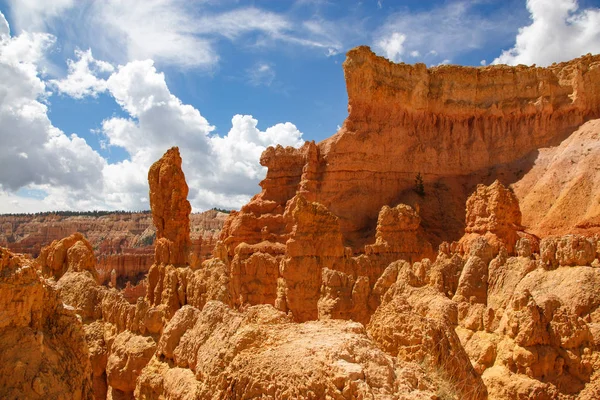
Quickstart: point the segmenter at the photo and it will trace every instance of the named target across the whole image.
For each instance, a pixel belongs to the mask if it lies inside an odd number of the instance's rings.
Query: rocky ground
[[[349,116],[339,133],[319,144],[307,143],[301,148],[268,148],[260,160],[269,169],[261,191],[246,206],[228,217],[208,259],[199,257],[178,148],[172,148],[149,169],[149,188],[156,242],[142,292],[105,284],[92,235],[70,234],[41,249],[36,259],[0,249],[0,398],[217,399],[591,399],[600,399],[600,206],[596,184],[600,106],[600,56],[588,56],[548,68],[495,66],[479,68],[393,64],[362,47],[350,51],[344,65],[349,95]],[[417,172],[423,177],[423,194],[413,190]]]

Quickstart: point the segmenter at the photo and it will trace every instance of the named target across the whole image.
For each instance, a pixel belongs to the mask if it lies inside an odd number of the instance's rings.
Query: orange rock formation
[[[350,51],[344,65],[349,95],[349,116],[339,133],[319,144],[307,143],[300,149],[272,147],[263,152],[261,163],[269,168],[260,194],[228,218],[210,260],[198,259],[190,233],[188,193],[177,148],[170,149],[149,171],[150,196],[157,237],[154,260],[145,285],[129,289],[130,294],[145,288],[145,295],[132,302],[125,292],[98,284],[92,247],[78,234],[53,243],[42,251],[36,263],[48,280],[46,289],[26,258],[6,262],[3,249],[1,266],[9,265],[3,309],[11,312],[0,320],[0,346],[18,341],[7,327],[10,322],[28,326],[39,319],[39,292],[54,293],[81,317],[89,354],[69,376],[88,397],[92,386],[95,398],[182,399],[244,398],[507,399],[596,399],[600,397],[600,240],[597,231],[596,189],[586,180],[594,178],[594,144],[589,142],[598,131],[597,121],[583,122],[600,114],[600,56],[588,56],[548,68],[495,66],[475,69],[447,66],[432,68],[389,63],[363,47]],[[77,340],[64,344],[64,337],[51,330],[58,341],[49,344],[74,349],[82,336],[78,320],[71,331]],[[580,161],[582,170],[569,171],[563,181],[555,176],[571,156]],[[9,378],[2,381],[8,395],[31,381],[32,373],[12,384]],[[420,171],[425,180],[425,194],[413,191],[414,176]],[[55,321],[61,302],[53,301],[47,320]],[[49,387],[34,381],[28,394]],[[565,195],[574,195],[575,207],[569,208]],[[27,286],[14,287],[25,274]],[[535,179],[542,179],[548,187],[540,187]],[[570,221],[560,222],[563,210]]]
[[[48,398],[63,399],[92,399],[91,370],[89,356],[82,325],[73,311],[68,306],[64,306],[55,289],[38,276],[31,260],[0,248],[0,397],[7,399],[44,399]]]
[[[98,277],[96,269],[96,261],[92,247],[88,241],[80,233],[76,233],[59,241],[53,241],[50,245],[43,248],[37,260],[43,275],[52,276],[57,280],[61,278],[66,272],[74,272],[89,271],[96,281]]]
[[[108,284],[114,269],[118,286],[123,288],[129,281],[135,285],[148,271],[154,262],[154,242],[156,234],[150,213],[126,213],[122,214],[68,216],[52,215],[26,215],[18,216],[0,215],[0,245],[8,248],[14,252],[28,254],[36,258],[44,246],[77,232],[82,233],[93,247],[97,262],[96,269],[101,283]],[[227,214],[214,210],[190,214],[191,247],[190,262],[195,265],[199,265],[211,256]]]
[[[268,168],[267,177],[261,184],[263,191],[241,210],[237,221],[232,221],[222,235],[232,247],[241,242],[252,244],[260,241],[263,226],[270,234],[279,235],[277,217],[283,213],[286,202],[299,192],[308,200],[321,203],[339,218],[344,243],[359,252],[364,244],[373,243],[376,217],[384,205],[393,206],[403,202],[410,205],[421,203],[423,222],[437,245],[441,240],[452,241],[459,238],[464,227],[464,201],[478,183],[486,182],[497,173],[505,185],[514,182],[520,170],[531,167],[531,160],[538,148],[556,144],[587,120],[600,117],[600,56],[587,56],[547,68],[495,66],[479,68],[452,66],[441,66],[428,69],[422,64],[410,65],[393,63],[372,53],[366,46],[349,51],[344,66],[349,102],[349,115],[339,133],[318,144],[308,143],[300,149],[269,148],[262,155],[260,163]],[[423,200],[412,193],[416,173],[422,173],[428,195]],[[502,165],[512,172],[500,176]],[[571,211],[583,216],[587,210]]]
[[[189,252],[191,244],[190,236],[189,217],[191,206],[187,199],[188,187],[181,166],[182,162],[178,148],[174,147],[167,151],[163,157],[152,165],[148,174],[148,178],[150,189],[150,204],[152,211],[153,222],[157,230],[156,236],[157,240],[155,262],[178,265],[186,265],[189,261]]]

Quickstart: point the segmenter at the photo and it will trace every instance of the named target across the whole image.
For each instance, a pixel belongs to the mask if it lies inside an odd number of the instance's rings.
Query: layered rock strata
[[[55,240],[60,240],[76,232],[82,233],[93,247],[97,261],[96,268],[100,281],[105,284],[109,284],[114,270],[119,289],[125,287],[129,281],[133,286],[146,275],[154,260],[154,244],[156,233],[150,213],[125,213],[96,216],[24,215],[18,216],[0,215],[0,246],[7,247],[12,251],[38,257],[42,248]],[[212,257],[212,251],[217,242],[220,231],[228,214],[214,210],[199,213],[190,214],[190,233],[191,245],[190,262],[195,265],[199,265],[204,261]]]
[[[476,69],[395,65],[361,48],[351,51],[345,65],[351,112],[340,133],[322,143],[306,143],[301,149],[267,148],[260,161],[269,168],[262,192],[229,218],[209,260],[200,263],[192,257],[187,189],[177,148],[170,149],[148,174],[158,241],[144,296],[132,304],[120,291],[97,284],[89,244],[81,237],[62,239],[44,251],[36,263],[60,297],[82,319],[91,362],[77,384],[93,388],[95,398],[190,399],[237,398],[515,399],[596,399],[600,394],[600,268],[600,237],[589,235],[535,236],[523,222],[535,220],[521,213],[518,194],[532,190],[530,185],[513,191],[490,173],[484,185],[461,184],[460,170],[478,180],[489,166],[506,166],[539,146],[551,145],[579,124],[598,113],[598,57],[589,56],[545,69],[501,66]],[[447,199],[452,209],[463,196],[460,241],[442,242],[436,255],[432,249],[433,218]],[[424,193],[411,190],[417,165],[425,180]],[[6,308],[21,310],[23,301],[8,300]],[[586,213],[596,209],[587,202]]]
[[[318,144],[308,143],[299,149],[278,147],[266,149],[261,158],[261,164],[269,169],[261,186],[263,191],[239,212],[236,221],[231,221],[221,236],[229,242],[231,256],[237,243],[259,243],[265,233],[277,237],[285,232],[280,219],[288,201],[296,194],[302,194],[307,200],[319,202],[339,218],[344,242],[356,252],[362,252],[362,246],[373,242],[377,216],[383,206],[404,203],[426,209],[421,214],[435,241],[459,239],[464,227],[464,200],[478,184],[497,174],[506,185],[521,178],[525,170],[530,169],[538,148],[557,144],[586,121],[600,116],[600,56],[586,56],[547,68],[495,66],[478,68],[451,66],[441,66],[428,69],[422,64],[410,65],[393,63],[372,53],[366,46],[349,51],[344,67],[349,103],[349,115],[338,133]],[[422,198],[413,194],[414,180],[418,172],[424,178],[426,196]],[[512,171],[505,174],[498,169],[502,165]],[[545,215],[535,214],[536,222]]]

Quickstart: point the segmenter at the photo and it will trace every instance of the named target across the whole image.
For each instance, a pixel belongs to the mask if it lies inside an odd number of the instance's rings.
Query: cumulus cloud
[[[391,34],[381,37],[376,43],[376,49],[380,49],[385,57],[392,61],[398,62],[401,61],[401,57],[404,53],[404,43],[406,40],[406,35],[396,32],[392,32]],[[419,51],[414,51],[410,53],[415,55]]]
[[[301,133],[292,123],[278,124],[261,132],[257,127],[258,121],[251,116],[237,115],[233,117],[231,130],[224,136],[212,134],[215,129],[194,107],[184,104],[169,91],[163,74],[157,71],[152,61],[136,61],[120,67],[108,80],[108,90],[131,118],[111,118],[103,121],[102,132],[106,137],[110,146],[120,146],[130,154],[130,160],[110,165],[104,171],[105,186],[110,194],[108,200],[114,208],[143,208],[146,204],[146,177],[149,166],[171,146],[179,145],[184,161],[183,167],[190,187],[190,201],[195,209],[203,209],[216,205],[239,208],[258,188],[258,182],[264,177],[265,171],[258,163],[260,155],[269,145],[277,144],[299,146],[303,143]]]
[[[520,29],[516,39],[514,47],[503,52],[499,57],[494,60],[494,64],[539,64],[544,66],[559,61],[563,61],[578,57],[589,52],[594,53],[600,53],[600,8],[579,9],[578,0],[527,0],[527,8],[530,12],[531,24]]]
[[[259,156],[267,146],[278,144],[298,146],[302,144],[302,133],[291,123],[278,124],[263,131],[259,130],[257,120],[247,115],[234,115],[231,128],[227,135],[221,136],[214,133],[215,129],[193,106],[185,104],[170,92],[163,73],[159,72],[151,60],[130,62],[113,70],[109,64],[95,59],[90,51],[78,51],[75,60],[69,63],[69,74],[65,79],[54,81],[48,87],[38,66],[54,39],[51,35],[24,33],[18,36],[0,35],[0,133],[3,140],[0,155],[0,212],[20,212],[65,209],[148,209],[147,170],[171,146],[180,146],[190,190],[190,200],[195,210],[214,206],[239,207],[259,190],[258,183],[267,171],[259,164]],[[99,131],[108,146],[119,146],[129,154],[129,159],[110,164],[76,134],[68,136],[52,124],[48,116],[49,91],[52,87],[74,97],[92,96],[103,90],[113,97],[128,116],[105,118]],[[95,75],[112,71],[106,80]],[[35,199],[26,195],[32,191],[38,194]],[[0,14],[0,26],[6,25],[4,17]]]
[[[13,191],[30,184],[64,185],[77,189],[97,189],[101,170],[105,162],[84,140],[76,135],[67,136],[52,124],[48,117],[48,109],[45,103],[47,96],[46,84],[40,77],[40,72],[37,66],[41,61],[46,50],[53,42],[54,38],[46,34],[34,34],[24,33],[16,37],[5,35],[0,36],[0,100],[0,135],[2,142],[0,149],[0,189]],[[0,13],[0,22],[6,19]]]
[[[250,180],[255,184],[264,177],[264,168],[257,163],[261,154],[268,146],[276,144],[298,147],[304,143],[301,132],[291,123],[281,123],[261,131],[257,128],[258,121],[250,115],[235,115],[232,119],[232,127],[225,137],[213,136],[210,140],[212,149],[218,163],[218,170],[222,173],[222,178],[229,176],[236,180],[243,181]],[[235,182],[230,182],[227,186]],[[222,180],[218,181],[223,184]]]
[[[106,91],[106,80],[98,77],[99,74],[114,72],[114,67],[109,63],[102,61],[94,60],[91,49],[84,51],[77,49],[75,51],[76,61],[71,59],[67,60],[68,70],[68,77],[58,80],[51,80],[50,83],[56,87],[59,92],[66,94],[74,98],[79,99],[88,96],[96,97],[100,93]]]

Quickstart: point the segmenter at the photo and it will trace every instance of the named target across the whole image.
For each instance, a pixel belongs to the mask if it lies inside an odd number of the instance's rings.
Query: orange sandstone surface
[[[118,287],[123,287],[129,282],[133,286],[147,273],[154,260],[154,246],[156,231],[150,213],[118,213],[99,216],[88,215],[64,216],[54,214],[44,215],[0,215],[0,246],[17,253],[23,253],[37,258],[42,248],[55,240],[59,240],[77,232],[82,233],[93,247],[97,262],[96,268],[101,282],[108,285],[111,281],[111,274],[114,269]],[[210,258],[227,214],[214,210],[199,213],[190,214],[191,257],[195,262],[201,262]]]
[[[349,97],[349,115],[339,133],[320,143],[309,142],[299,149],[270,146],[262,155],[261,164],[269,168],[260,192],[238,212],[231,212],[209,256],[199,256],[178,148],[169,149],[149,170],[149,189],[157,242],[143,286],[102,285],[102,268],[90,239],[75,233],[43,247],[35,260],[0,249],[0,369],[0,398],[59,398],[138,399],[598,399],[600,395],[600,211],[598,184],[600,118],[600,56],[587,56],[547,68],[494,66],[479,68],[394,64],[362,47],[351,50],[344,65]],[[423,193],[415,189],[416,174],[423,176]]]

